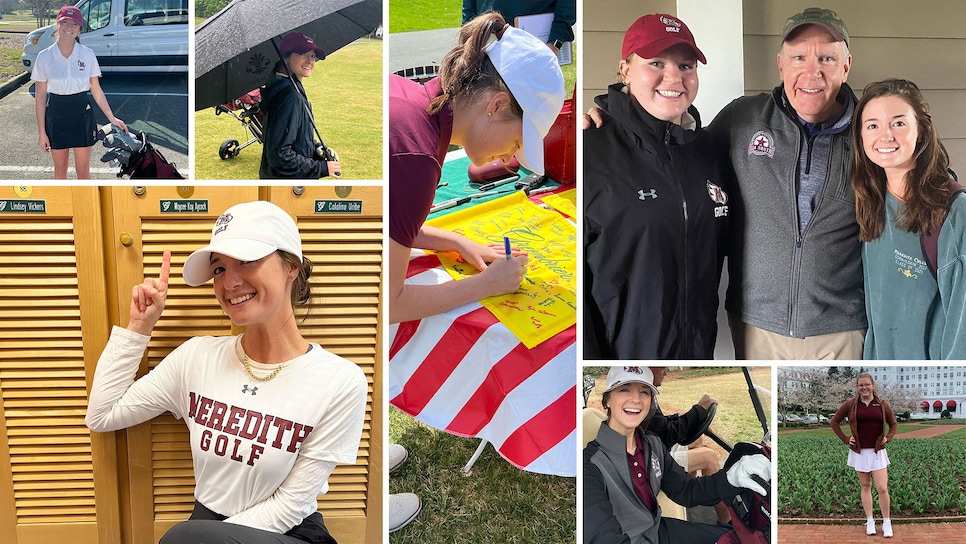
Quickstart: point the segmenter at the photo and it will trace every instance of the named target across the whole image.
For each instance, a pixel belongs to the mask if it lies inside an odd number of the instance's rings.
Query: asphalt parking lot
[[[190,177],[188,157],[188,98],[186,74],[104,74],[101,78],[101,86],[115,115],[126,123],[131,132],[144,131],[155,148],[159,150],[169,162],[175,163],[180,173],[186,177]],[[40,150],[37,144],[38,137],[35,111],[34,84],[29,80],[0,100],[0,124],[3,140],[0,144],[0,180],[49,180],[53,174],[53,164],[49,155]],[[117,180],[118,167],[112,168],[99,160],[107,150],[98,141],[93,148],[91,163],[92,178],[102,180]],[[107,124],[106,116],[95,107],[97,126]],[[69,179],[76,179],[71,158],[71,167],[68,174]]]

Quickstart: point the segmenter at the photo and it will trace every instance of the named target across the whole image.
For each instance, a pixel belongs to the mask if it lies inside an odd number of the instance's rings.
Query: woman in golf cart
[[[56,42],[38,54],[31,78],[35,83],[35,108],[39,135],[38,144],[42,151],[51,154],[54,164],[54,179],[66,179],[71,149],[74,149],[74,165],[78,179],[90,179],[90,158],[97,131],[94,113],[87,95],[88,90],[109,122],[126,132],[127,128],[124,122],[115,117],[99,84],[101,73],[97,59],[92,50],[80,44],[79,35],[84,22],[81,12],[73,6],[62,6],[56,20]]]
[[[341,175],[341,164],[336,160],[328,160],[314,139],[315,126],[310,103],[300,80],[311,76],[317,61],[325,60],[325,52],[307,35],[293,31],[283,37],[279,49],[281,59],[274,67],[275,78],[262,93],[261,108],[264,114],[263,148],[259,172],[260,179],[318,179],[322,177]]]
[[[654,413],[653,399],[659,393],[653,382],[651,370],[643,366],[611,367],[607,377],[607,387],[602,400],[608,417],[600,426],[596,440],[590,442],[584,450],[584,504],[583,543],[590,544],[628,542],[632,544],[685,542],[693,544],[738,541],[729,525],[711,525],[686,522],[661,516],[656,496],[662,490],[674,501],[685,506],[710,505],[737,495],[745,488],[764,495],[766,490],[762,483],[770,479],[770,461],[762,454],[742,456],[727,470],[702,478],[693,478],[675,462],[659,438],[644,432]]]
[[[543,173],[543,140],[559,113],[564,99],[564,80],[555,55],[545,43],[522,30],[508,26],[500,14],[492,12],[469,21],[459,32],[458,45],[442,59],[438,76],[424,85],[390,74],[389,90],[390,290],[390,321],[394,323],[427,317],[484,298],[518,290],[527,262],[526,255],[516,250],[508,260],[502,245],[484,246],[455,233],[424,225],[442,174],[442,166],[450,144],[462,145],[470,161],[477,167],[499,159],[506,164],[515,156],[526,168],[537,173]],[[411,248],[429,249],[458,252],[464,260],[482,272],[465,280],[437,285],[405,285],[405,279]]]

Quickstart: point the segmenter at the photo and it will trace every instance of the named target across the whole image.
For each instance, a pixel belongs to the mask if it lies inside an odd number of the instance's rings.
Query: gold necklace
[[[240,358],[247,373],[254,379],[261,382],[266,382],[271,380],[279,374],[282,369],[286,366],[287,362],[278,364],[272,372],[263,377],[258,376],[254,374],[251,368],[251,360],[244,351],[243,347],[241,345],[241,339],[240,335],[236,346],[236,350]]]

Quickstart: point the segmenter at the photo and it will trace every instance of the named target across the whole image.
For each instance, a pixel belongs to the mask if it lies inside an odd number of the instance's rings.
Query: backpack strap
[[[920,237],[921,247],[924,256],[928,267],[934,279],[938,280],[937,270],[938,268],[938,239],[942,228],[943,222],[934,231]],[[955,173],[950,169],[949,185],[951,190],[951,195],[947,205],[947,213],[958,194],[966,192],[966,188],[959,184]]]

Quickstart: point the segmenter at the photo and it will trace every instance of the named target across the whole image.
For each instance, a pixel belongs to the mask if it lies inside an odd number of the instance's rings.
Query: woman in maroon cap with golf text
[[[609,118],[600,129],[584,131],[584,356],[588,359],[712,359],[716,336],[717,289],[724,253],[724,236],[729,214],[729,193],[725,185],[725,168],[718,162],[711,136],[701,129],[700,117],[692,104],[698,92],[697,62],[707,62],[686,25],[680,19],[663,13],[639,17],[624,34],[618,81],[594,100]]]
[[[262,93],[261,109],[265,113],[263,138],[264,142],[259,172],[260,179],[318,179],[322,177],[342,175],[339,160],[330,160],[321,154],[319,145],[313,137],[315,127],[311,105],[306,96],[301,80],[311,76],[316,63],[325,59],[325,52],[307,35],[294,31],[284,36],[279,47],[279,52],[282,58],[274,67],[275,77]]]
[[[97,59],[92,50],[80,44],[79,37],[83,23],[81,11],[73,6],[64,6],[59,10],[56,22],[57,29],[55,43],[38,54],[31,78],[35,83],[35,95],[36,115],[39,135],[38,144],[42,151],[50,153],[54,162],[54,179],[67,179],[70,150],[74,149],[74,165],[78,179],[90,179],[90,157],[97,130],[94,113],[87,95],[88,90],[109,122],[127,132],[126,123],[115,117],[99,84],[101,73]]]

